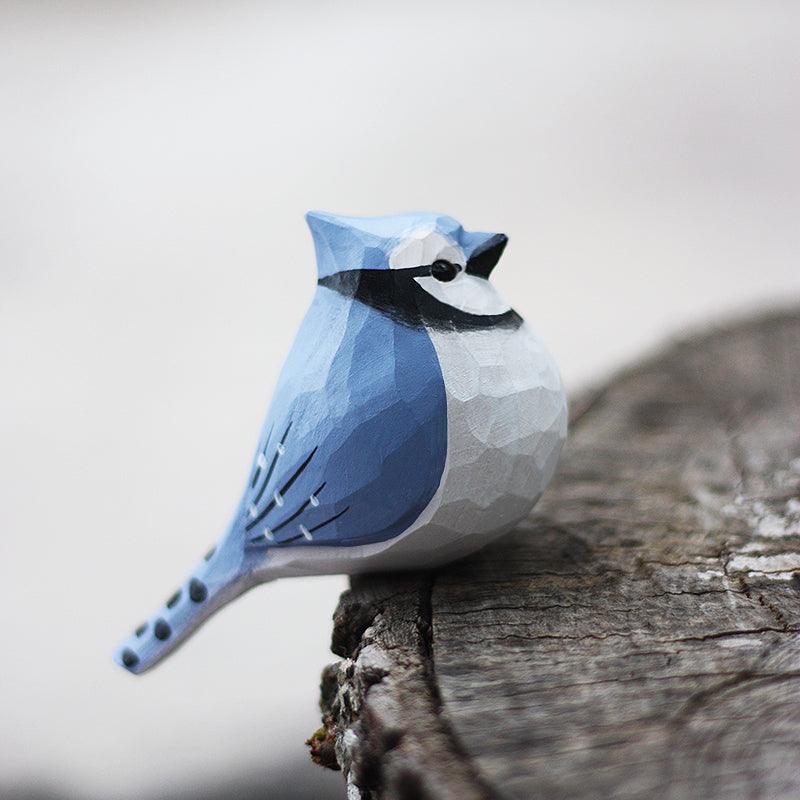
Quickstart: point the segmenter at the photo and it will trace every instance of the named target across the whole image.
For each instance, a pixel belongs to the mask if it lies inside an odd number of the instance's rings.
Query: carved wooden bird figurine
[[[318,287],[278,381],[241,498],[227,530],[168,601],[117,649],[116,660],[135,674],[152,667],[190,636],[208,616],[254,585],[289,576],[429,567],[463,556],[508,531],[529,513],[553,474],[567,430],[567,403],[556,365],[537,337],[494,288],[489,278],[508,241],[503,234],[468,232],[451,217],[433,213],[410,213],[379,217],[348,217],[310,211],[307,217],[317,253]]]

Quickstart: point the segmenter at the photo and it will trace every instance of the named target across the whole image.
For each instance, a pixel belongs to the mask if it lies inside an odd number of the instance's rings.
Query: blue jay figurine
[[[307,216],[317,253],[318,288],[277,383],[242,496],[229,527],[171,598],[118,648],[115,660],[135,674],[149,669],[180,645],[213,613],[256,584],[288,576],[431,567],[473,552],[507,531],[528,515],[553,474],[567,430],[566,400],[557,368],[540,341],[494,289],[489,276],[506,246],[506,235],[465,231],[454,218],[434,213],[410,213],[379,217],[349,217],[311,211]]]

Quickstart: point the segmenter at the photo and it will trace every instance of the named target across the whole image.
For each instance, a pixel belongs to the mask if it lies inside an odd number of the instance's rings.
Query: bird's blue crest
[[[319,211],[308,211],[306,218],[314,240],[319,278],[323,278],[338,272],[357,269],[389,269],[389,259],[392,252],[414,229],[425,228],[434,230],[450,239],[463,250],[466,258],[496,234],[490,233],[465,231],[460,223],[449,216],[433,212],[408,212],[383,216],[364,217],[337,215]]]

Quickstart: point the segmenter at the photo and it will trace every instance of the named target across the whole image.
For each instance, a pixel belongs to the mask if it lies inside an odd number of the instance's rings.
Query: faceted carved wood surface
[[[350,798],[419,798],[465,800],[495,798],[795,798],[800,796],[800,312],[796,312],[764,317],[683,342],[618,377],[583,402],[574,402],[571,432],[556,479],[527,523],[478,554],[435,572],[354,577],[335,614],[333,650],[344,659],[326,670],[323,682],[324,728],[311,741],[317,759],[344,768]]]

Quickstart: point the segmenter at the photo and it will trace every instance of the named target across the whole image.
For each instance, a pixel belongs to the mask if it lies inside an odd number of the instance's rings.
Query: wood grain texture
[[[324,731],[314,740],[311,751],[334,756],[347,777],[349,798],[486,800],[490,798],[797,798],[800,791],[800,313],[785,313],[736,325],[676,345],[652,360],[615,378],[607,387],[573,406],[573,426],[556,480],[526,524],[486,550],[436,572],[354,578],[335,615],[333,650],[344,659],[326,670],[323,686]]]

